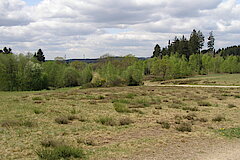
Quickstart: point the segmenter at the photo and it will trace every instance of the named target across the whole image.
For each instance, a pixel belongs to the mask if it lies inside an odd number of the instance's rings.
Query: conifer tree
[[[38,52],[34,54],[34,58],[35,56],[39,62],[45,62],[45,57],[41,49],[40,49],[37,51]]]
[[[212,30],[209,34],[207,45],[208,45],[208,50],[211,52],[215,51],[214,50],[214,45],[215,39],[213,35],[213,34]]]

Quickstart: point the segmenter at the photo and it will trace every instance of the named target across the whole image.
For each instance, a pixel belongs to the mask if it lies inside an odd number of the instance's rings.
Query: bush
[[[121,118],[119,121],[120,125],[128,125],[134,122],[128,117],[124,117],[126,118]]]
[[[125,104],[119,103],[114,103],[114,107],[117,112],[122,113],[131,113],[131,111]]]
[[[117,121],[113,118],[108,116],[103,116],[105,117],[101,117],[95,121],[97,121],[97,122],[107,126],[114,126],[118,125]]]
[[[165,121],[157,121],[158,124],[161,124],[162,128],[167,129],[169,129],[171,126],[169,122]]]
[[[80,76],[78,71],[76,69],[69,67],[65,69],[63,75],[62,79],[63,81],[63,85],[66,87],[71,87],[78,86],[80,84],[79,80]]]
[[[39,157],[39,158],[47,160],[57,160],[64,159],[75,158],[79,158],[81,159],[85,157],[85,155],[82,149],[80,148],[75,148],[70,146],[66,146],[62,145],[64,146],[60,146],[53,148],[46,148],[38,150],[36,152]]]
[[[191,132],[192,130],[192,125],[188,123],[184,123],[186,122],[182,123],[177,127],[176,126],[176,130],[180,131],[181,132]]]
[[[69,119],[66,117],[59,117],[55,119],[55,122],[59,124],[66,124],[70,123]]]

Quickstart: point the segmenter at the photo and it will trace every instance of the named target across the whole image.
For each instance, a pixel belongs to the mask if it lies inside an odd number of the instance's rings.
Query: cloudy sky
[[[41,48],[47,59],[53,59],[58,56],[63,56],[66,54],[67,58],[81,58],[85,55],[86,58],[95,58],[107,53],[114,55],[122,55],[133,54],[139,57],[144,56],[151,56],[153,48],[157,42],[161,46],[166,46],[169,39],[174,39],[175,35],[179,36],[186,35],[188,38],[192,29],[201,30],[207,38],[210,31],[213,31],[216,39],[215,48],[225,47],[231,45],[240,45],[240,4],[239,0],[0,0],[0,48],[6,46],[12,48],[14,53],[20,53],[34,52]]]

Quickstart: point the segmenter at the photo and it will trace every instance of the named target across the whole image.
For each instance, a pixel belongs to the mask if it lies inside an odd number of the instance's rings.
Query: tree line
[[[67,63],[59,58],[54,61],[45,61],[45,57],[42,50],[40,48],[36,53],[27,55],[19,54],[17,55],[13,53],[11,48],[4,47],[0,52],[0,91],[32,91],[46,89],[51,89],[65,87],[81,86],[86,88],[91,87],[128,86],[142,85],[145,78],[153,76],[156,80],[162,80],[187,77],[194,75],[214,73],[240,73],[240,46],[234,46],[220,49],[215,52],[214,45],[215,39],[211,31],[208,38],[208,50],[202,50],[204,43],[204,37],[201,31],[193,30],[188,40],[184,35],[182,38],[175,38],[173,42],[169,42],[168,46],[161,49],[160,45],[155,46],[152,58],[145,60],[139,60],[132,55],[123,56],[120,60],[110,56],[101,56],[97,63],[90,64],[77,61]]]
[[[177,54],[184,55],[185,55],[188,60],[192,54],[207,53],[215,53],[214,45],[215,43],[215,39],[212,32],[209,33],[208,42],[207,41],[208,49],[206,50],[202,50],[203,46],[204,46],[205,38],[203,34],[200,30],[198,31],[197,31],[194,29],[191,34],[189,39],[188,39],[183,35],[181,38],[175,37],[172,43],[169,39],[168,46],[167,46],[161,49],[161,47],[157,44],[154,49],[153,56],[151,57],[158,57],[162,58],[164,56],[179,53]]]

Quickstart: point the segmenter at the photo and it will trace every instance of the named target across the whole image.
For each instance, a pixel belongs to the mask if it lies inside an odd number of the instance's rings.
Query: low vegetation
[[[83,89],[78,87],[30,92],[0,92],[0,115],[0,136],[1,140],[0,151],[1,159],[91,159],[123,159],[127,157],[134,157],[136,153],[150,153],[157,151],[165,144],[169,146],[191,140],[201,140],[205,138],[211,139],[224,134],[226,137],[238,137],[238,132],[237,125],[239,122],[239,114],[237,110],[240,103],[240,99],[234,96],[240,94],[239,89],[217,88],[190,88],[143,86],[130,86],[126,87],[96,88]],[[215,97],[225,97],[223,101]],[[196,102],[204,102],[202,107]],[[212,105],[206,107],[206,102]],[[223,132],[220,128],[225,128]],[[149,147],[149,152],[145,149]],[[225,94],[229,96],[221,96]]]

